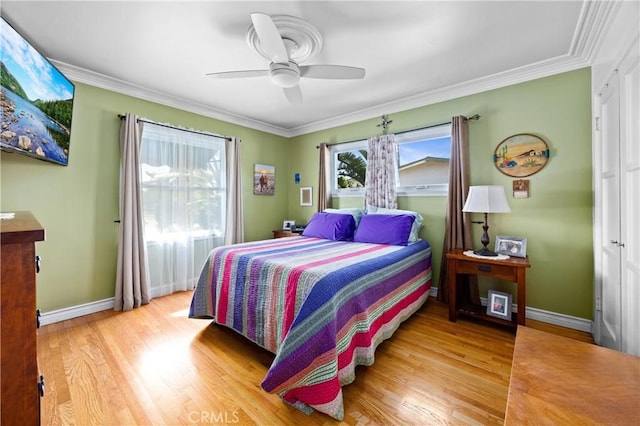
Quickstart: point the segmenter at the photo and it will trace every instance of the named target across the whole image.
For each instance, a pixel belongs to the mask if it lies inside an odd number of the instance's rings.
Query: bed
[[[284,401],[307,413],[317,410],[339,420],[344,418],[342,387],[355,379],[355,366],[373,364],[375,348],[384,340],[390,337],[400,324],[424,304],[431,285],[431,249],[428,241],[420,240],[402,245],[346,241],[308,236],[298,236],[218,247],[212,251],[204,266],[192,299],[189,316],[193,318],[211,318],[216,323],[230,328],[276,355],[261,384],[265,391],[279,394]]]

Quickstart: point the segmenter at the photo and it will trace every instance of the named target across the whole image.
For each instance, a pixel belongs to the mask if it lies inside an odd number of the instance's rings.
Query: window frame
[[[451,138],[451,123],[433,126],[420,129],[403,132],[395,135],[396,155],[399,156],[399,145],[409,143],[417,142],[422,140],[446,137]],[[402,186],[397,184],[396,193],[399,196],[448,196],[448,182],[444,184],[430,184],[408,185]],[[399,181],[399,168],[396,168],[396,177],[398,183]]]
[[[368,144],[367,139],[355,141],[332,145],[329,148],[331,159],[331,197],[363,197],[365,194],[365,187],[357,188],[337,188],[338,172],[338,163],[336,160],[339,153],[356,151],[361,150],[368,150]]]
[[[359,188],[337,188],[338,169],[337,154],[344,152],[348,152],[368,149],[368,144],[367,139],[359,140],[331,145],[329,148],[331,159],[330,165],[331,169],[330,177],[331,181],[331,187],[330,196],[335,198],[350,197],[363,197],[365,194],[365,187]],[[439,125],[395,134],[396,156],[398,159],[399,151],[399,145],[407,143],[417,142],[421,140],[447,137],[451,137],[451,123]],[[448,182],[445,184],[429,184],[397,186],[396,190],[397,196],[448,196]],[[396,166],[396,177],[398,183],[399,181],[399,170]]]
[[[220,167],[216,186],[204,186],[196,184],[186,184],[180,185],[180,189],[188,193],[192,191],[215,191],[222,194],[220,211],[224,214],[226,207],[226,154],[224,142],[224,138],[218,136],[152,123],[146,123],[141,134],[139,171],[141,177],[140,186],[142,201],[143,224],[147,228],[144,202],[145,190],[175,190],[175,186],[166,182],[145,181],[142,177],[146,173],[145,166],[154,167],[147,162],[148,150],[157,150],[157,144],[171,144],[181,148],[187,147],[214,151],[218,151],[221,155],[217,161]],[[210,238],[217,239],[224,238],[224,229],[226,225],[226,215],[221,221],[220,230],[215,229],[183,230],[172,233],[163,232],[153,233],[146,230],[145,244],[174,244],[182,238],[187,238],[196,240]],[[179,138],[168,136],[173,132],[184,132]],[[205,140],[202,136],[214,138]],[[213,139],[218,146],[212,146]],[[189,134],[195,134],[192,138],[188,137]],[[180,175],[180,179],[184,179],[185,175]]]

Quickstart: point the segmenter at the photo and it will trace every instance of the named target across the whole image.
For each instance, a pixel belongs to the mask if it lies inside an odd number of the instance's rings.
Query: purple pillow
[[[343,214],[319,212],[314,214],[302,233],[303,236],[320,238],[339,241],[352,241],[355,228],[355,220],[352,214]]]
[[[366,214],[361,219],[353,241],[358,242],[407,246],[415,216],[406,214],[391,215],[383,214]]]

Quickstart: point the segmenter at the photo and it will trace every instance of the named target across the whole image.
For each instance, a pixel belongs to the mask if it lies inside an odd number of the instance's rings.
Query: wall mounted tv
[[[5,19],[0,18],[0,68],[1,91],[0,100],[2,113],[0,127],[0,150],[17,153],[63,165],[68,165],[72,114],[75,85],[68,79],[9,24]]]

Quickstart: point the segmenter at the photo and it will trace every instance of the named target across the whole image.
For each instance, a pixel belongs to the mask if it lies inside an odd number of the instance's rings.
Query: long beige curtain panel
[[[114,309],[118,311],[128,310],[149,303],[150,298],[149,291],[148,270],[143,231],[144,227],[141,198],[140,175],[140,150],[144,123],[138,120],[136,116],[128,113],[121,121],[120,141],[121,153],[120,186],[120,212],[119,235],[115,297]]]
[[[438,300],[448,302],[448,277],[446,253],[455,248],[468,248],[473,246],[472,241],[470,214],[462,212],[470,182],[468,123],[467,117],[461,116],[452,117],[451,142],[451,153],[449,169],[449,184],[448,201],[445,222],[445,232],[438,288]],[[463,296],[478,303],[479,301],[477,282],[474,277],[472,282],[461,287],[467,292]]]
[[[319,161],[319,173],[318,196],[318,207],[317,211],[321,212],[330,207],[330,152],[327,143],[321,143],[319,147],[319,152],[320,156]]]

